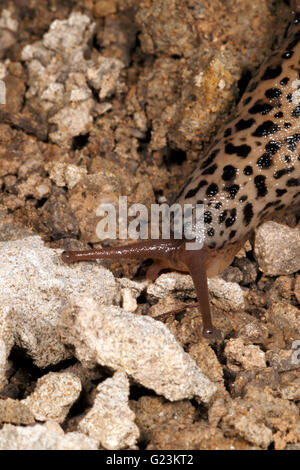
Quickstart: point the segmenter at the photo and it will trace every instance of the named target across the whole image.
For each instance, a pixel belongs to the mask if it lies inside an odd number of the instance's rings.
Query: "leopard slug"
[[[177,202],[182,206],[188,203],[193,205],[204,204],[204,224],[205,228],[202,248],[197,250],[186,250],[185,240],[165,239],[142,241],[125,246],[82,251],[66,251],[62,253],[63,260],[68,263],[81,260],[100,259],[152,258],[155,263],[149,267],[148,277],[154,279],[162,269],[169,268],[190,273],[193,280],[203,321],[203,335],[208,338],[213,338],[216,332],[212,324],[207,283],[207,278],[221,273],[232,261],[236,253],[260,223],[279,211],[296,207],[300,200],[300,34],[300,14],[296,13],[284,36],[280,50],[272,54],[251,80],[229,123],[219,131],[213,144],[199,161],[198,165],[177,196]]]

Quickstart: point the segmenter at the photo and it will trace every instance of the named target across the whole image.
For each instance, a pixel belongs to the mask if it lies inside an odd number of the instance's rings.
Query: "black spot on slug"
[[[216,149],[206,158],[200,167],[202,169],[203,169],[209,166],[213,161],[216,158],[217,154],[221,151],[218,149]]]
[[[266,120],[263,124],[259,125],[252,135],[256,137],[260,137],[269,136],[279,131],[281,127],[269,120],[267,122]]]
[[[227,212],[229,211],[225,210],[224,211],[223,210],[219,216],[219,222],[220,224],[223,223],[227,215]]]
[[[298,134],[295,134],[286,138],[285,140],[288,145],[289,150],[294,151],[296,148],[297,144],[300,140],[300,134],[296,133]]]
[[[279,179],[283,176],[292,172],[293,170],[294,172],[294,167],[293,166],[280,170],[276,171],[273,176],[275,180],[276,179]]]
[[[272,140],[266,144],[265,149],[268,154],[273,155],[281,148],[281,143]]]
[[[251,150],[251,148],[249,145],[243,144],[239,146],[236,146],[231,143],[230,143],[225,146],[225,152],[228,154],[236,154],[241,157],[246,159]]]
[[[268,66],[265,71],[262,77],[260,78],[263,80],[268,80],[276,78],[282,73],[282,68],[280,64],[279,64],[275,66]]]
[[[248,165],[248,166],[245,167],[243,171],[243,173],[247,176],[251,175],[253,172],[253,171],[252,167]]]
[[[292,111],[291,115],[296,118],[300,117],[300,104]]]
[[[225,181],[229,181],[233,179],[236,175],[237,169],[231,165],[226,165],[223,169],[222,179]]]
[[[266,176],[262,175],[258,175],[254,178],[254,182],[257,189],[257,198],[262,197],[264,197],[268,192],[268,190],[265,182],[266,178]]]
[[[201,175],[211,175],[215,173],[213,172],[215,172],[217,168],[217,164],[213,164],[213,165],[209,167],[201,173],[203,174]]]
[[[256,81],[252,82],[249,86],[248,92],[249,90],[249,92],[253,92],[257,87],[258,86],[258,82]]]
[[[238,121],[235,125],[236,131],[239,131],[250,128],[255,122],[256,121],[252,118],[251,118],[247,120],[242,119]]]
[[[288,77],[284,77],[280,82],[281,85],[283,86],[287,85],[288,81],[289,83],[289,78]]]
[[[294,52],[295,51],[287,51],[285,52],[280,56],[284,59],[289,59],[293,56]]]
[[[249,225],[253,217],[253,205],[250,203],[249,203],[244,207],[243,211],[244,219],[244,223],[247,227]]]
[[[214,183],[211,183],[208,187],[206,191],[206,195],[209,197],[212,197],[217,194],[219,189],[218,190],[218,186]]]
[[[257,164],[259,168],[266,169],[270,168],[273,162],[272,163],[272,158],[269,153],[265,153],[260,157],[258,158],[257,163]]]
[[[210,211],[205,211],[204,214],[204,223],[207,224],[211,223],[212,221],[212,216]]]
[[[246,106],[251,101],[252,97],[250,96],[248,96],[243,102],[243,106]]]
[[[282,94],[281,90],[278,88],[271,88],[267,90],[266,89],[265,95],[268,99],[273,100],[271,99],[279,98]]]
[[[234,199],[239,190],[240,186],[236,184],[232,184],[234,185],[227,186],[223,189],[229,193],[229,196],[227,196],[231,199]]]
[[[300,186],[300,179],[294,178],[292,178],[287,181],[286,186],[291,187],[295,187]]]
[[[196,195],[200,189],[208,184],[207,181],[203,180],[201,181],[200,181],[198,185],[194,188],[188,191],[189,192],[185,195],[185,199],[190,198]]]
[[[235,234],[236,236],[236,231],[234,230],[232,230],[229,235],[229,237],[230,241],[233,237],[234,239]]]
[[[236,212],[237,212],[235,208],[234,208],[230,210],[230,215],[228,219],[226,219],[225,224],[226,227],[230,227],[231,226],[235,223],[236,219]]]
[[[269,113],[273,108],[273,106],[268,103],[265,103],[260,100],[259,100],[249,109],[249,113],[252,114],[260,114],[265,115]]]
[[[285,189],[276,189],[276,192],[277,196],[281,197],[281,196],[287,192],[287,190]]]

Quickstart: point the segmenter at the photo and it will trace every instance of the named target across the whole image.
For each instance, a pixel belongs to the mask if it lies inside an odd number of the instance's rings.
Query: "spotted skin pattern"
[[[208,248],[219,250],[229,244],[233,244],[240,240],[247,238],[254,228],[273,213],[300,203],[300,18],[296,16],[280,51],[273,54],[251,81],[230,122],[218,134],[214,143],[204,157],[200,161],[194,173],[177,197],[179,204],[204,204],[205,244]]]

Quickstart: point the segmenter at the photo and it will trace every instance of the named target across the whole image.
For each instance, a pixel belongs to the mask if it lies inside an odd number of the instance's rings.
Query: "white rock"
[[[56,432],[48,430],[47,427],[39,424],[25,427],[6,424],[0,431],[0,450],[98,450],[98,443],[96,440],[81,433],[76,432],[72,432],[62,435]]]
[[[89,98],[92,94],[91,90],[88,88],[76,88],[71,91],[70,100],[72,102],[83,101]]]
[[[270,221],[265,223],[257,229],[255,239],[255,255],[258,261],[261,270],[267,275],[280,275],[291,274],[300,270],[300,230],[296,228],[294,229],[287,226]]]
[[[90,82],[95,89],[99,91],[99,96],[101,100],[105,99],[115,92],[119,79],[120,72],[124,67],[124,63],[118,59],[113,58],[99,57],[97,65],[89,68],[87,72],[87,76]]]
[[[227,358],[227,363],[230,368],[230,362],[235,366],[236,363],[239,363],[246,370],[251,370],[255,368],[260,369],[264,369],[266,366],[266,362],[265,353],[258,346],[254,345],[245,345],[241,338],[233,338],[228,341],[226,346],[224,352]]]
[[[64,421],[71,407],[79,396],[82,388],[80,379],[73,374],[69,373],[58,373],[50,372],[38,380],[34,392],[22,401],[30,410],[33,414],[36,420],[43,421],[51,420],[60,423]]]
[[[169,273],[164,273],[157,278],[154,283],[149,285],[147,289],[147,293],[150,297],[163,298],[173,293],[181,299],[188,298],[195,298],[196,296],[193,283],[191,276],[174,272]],[[224,310],[229,311],[231,310],[236,311],[245,309],[244,293],[240,286],[236,283],[228,282],[220,278],[216,277],[207,280],[210,294],[220,300],[219,304]]]
[[[92,96],[92,92],[87,83],[87,70],[94,65],[94,61],[85,59],[85,53],[95,32],[95,24],[87,16],[77,12],[72,14],[67,20],[56,20],[51,24],[48,32],[43,36],[42,41],[38,41],[31,45],[26,45],[21,54],[22,58],[26,63],[29,73],[29,89],[26,94],[27,99],[37,96],[41,106],[51,117],[48,122],[56,124],[57,128],[48,135],[52,141],[62,146],[71,146],[73,137],[85,134],[89,132],[93,122],[93,113],[96,103]],[[117,71],[112,68],[110,76],[117,80],[116,75]],[[64,78],[64,84],[60,83],[62,74]]]
[[[72,164],[68,164],[64,162],[49,162],[46,166],[47,171],[49,172],[49,176],[52,181],[54,181],[57,186],[63,187],[67,185],[69,189],[74,188],[79,181],[87,175],[87,169],[84,167],[79,167]]]
[[[63,102],[64,90],[64,85],[60,83],[51,83],[47,89],[40,95],[43,100],[47,100],[57,104],[58,103]]]
[[[93,122],[93,118],[91,112],[95,102],[91,98],[79,103],[75,107],[71,106],[67,106],[63,108],[50,118],[49,122],[57,125],[57,130],[49,134],[53,142],[62,145],[69,144],[74,136],[85,134],[90,131]]]
[[[133,295],[131,290],[129,288],[125,288],[121,290],[122,304],[122,308],[127,311],[130,312],[134,312],[137,308],[137,303],[136,299]]]
[[[14,241],[0,243],[0,254],[1,258],[0,273],[0,369],[1,375],[0,382],[5,383],[3,372],[5,361],[11,349],[14,344],[24,349],[33,360],[35,364],[41,367],[46,367],[67,358],[70,354],[62,343],[57,331],[57,325],[62,306],[75,295],[82,294],[94,299],[98,302],[112,304],[119,300],[119,292],[113,276],[109,271],[96,263],[78,263],[71,265],[64,264],[60,256],[62,250],[54,250],[46,247],[40,237],[36,236]]]
[[[73,49],[81,46],[83,39],[86,33],[89,39],[92,35],[95,28],[95,23],[91,23],[90,18],[86,15],[76,12],[71,14],[67,20],[54,20],[51,24],[48,32],[43,37],[43,43],[45,47],[49,49],[66,51],[68,49]]]
[[[125,372],[116,372],[112,378],[106,380],[98,385],[97,389],[98,393],[96,396],[93,406],[84,418],[79,424],[79,430],[98,440],[102,447],[106,449],[120,449],[130,447],[136,444],[139,434],[139,430],[134,422],[135,418],[134,412],[130,409],[128,404],[129,390],[129,382]]]
[[[193,283],[191,276],[175,272],[171,272],[162,274],[156,279],[154,283],[149,285],[147,289],[147,294],[156,298],[162,298],[168,295],[172,292],[178,294],[179,297],[183,297],[184,295],[191,298],[195,298],[196,296]]]
[[[207,403],[216,391],[216,386],[207,379],[188,354],[184,352],[167,327],[163,324],[149,317],[134,315],[116,307],[104,307],[87,297],[77,297],[74,301],[63,309],[60,324],[60,330],[63,343],[74,345],[76,357],[86,366],[93,367],[96,363],[116,370],[120,369],[124,371],[136,381],[146,387],[154,390],[172,401],[196,396]]]
[[[18,21],[12,16],[12,12],[8,9],[3,8],[0,19],[0,28],[6,28],[12,31],[16,32],[18,29]]]
[[[239,284],[233,282],[229,282],[217,277],[215,278],[208,279],[208,283],[209,291],[212,295],[221,301],[219,304],[224,310],[229,311],[239,311],[245,309],[244,293]]]
[[[1,306],[0,309],[0,391],[7,382],[5,374],[6,369],[7,365],[7,360],[15,341],[13,324],[11,316],[11,308],[8,306]]]

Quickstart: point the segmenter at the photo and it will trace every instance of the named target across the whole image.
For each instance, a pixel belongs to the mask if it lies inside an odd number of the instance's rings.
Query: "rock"
[[[129,288],[125,288],[121,290],[122,302],[122,308],[127,311],[130,312],[135,312],[137,308],[137,302],[133,295],[132,296],[132,292]]]
[[[258,273],[257,265],[249,260],[248,258],[244,257],[239,257],[241,258],[236,258],[234,262],[234,266],[238,268],[242,274],[242,278],[241,283],[243,285],[247,285],[256,281],[256,280]]]
[[[92,111],[95,104],[85,76],[87,69],[93,65],[85,59],[85,53],[89,47],[88,44],[94,35],[95,24],[85,15],[75,11],[67,20],[56,20],[51,23],[49,30],[43,37],[42,41],[38,41],[31,45],[27,45],[22,51],[22,59],[27,63],[29,74],[29,89],[26,94],[28,102],[37,95],[40,100],[40,105],[47,113],[53,109],[49,122],[57,127],[49,132],[50,140],[63,146],[71,146],[73,137],[86,134],[90,131],[93,123]],[[64,73],[64,86],[60,80],[60,75]]]
[[[270,221],[259,227],[256,232],[255,243],[255,255],[258,261],[260,268],[264,273],[264,274],[273,276],[278,275],[292,274],[300,269],[300,230],[296,228],[295,229]]]
[[[8,357],[13,346],[15,342],[14,329],[13,322],[11,316],[11,310],[9,306],[0,309],[0,391],[7,383],[6,375],[7,361]]]
[[[192,344],[189,350],[189,354],[195,361],[198,366],[203,372],[211,381],[217,385],[219,392],[224,393],[225,391],[224,385],[223,370],[213,349],[212,349],[204,340],[196,344]]]
[[[90,174],[83,178],[82,179],[79,184],[69,191],[69,201],[70,207],[78,222],[81,235],[81,239],[89,242],[98,243],[102,241],[97,234],[97,225],[101,219],[100,215],[97,215],[99,206],[106,203],[113,204],[114,207],[118,208],[118,196],[121,189],[120,178],[118,174],[103,171],[103,172],[90,175]]]
[[[113,377],[104,381],[97,386],[97,394],[93,405],[91,409],[83,419],[79,422],[79,430],[99,441],[100,445],[106,449],[120,449],[134,446],[139,436],[139,430],[134,422],[135,418],[133,411],[131,411],[128,404],[129,390],[129,382],[125,373],[120,371],[115,373]]]
[[[204,402],[208,402],[216,391],[216,387],[205,377],[188,354],[184,352],[166,326],[149,317],[144,317],[132,314],[116,307],[103,307],[88,297],[79,297],[63,309],[60,324],[60,332],[62,340],[65,344],[71,344],[75,349],[76,356],[83,364],[87,364],[91,367],[97,363],[115,370],[120,369],[124,371],[137,382],[146,387],[154,390],[171,401],[196,396]]]
[[[227,5],[222,0],[194,2],[185,4],[171,0],[155,0],[148,4],[141,4],[136,15],[136,21],[139,27],[139,36],[142,52],[157,58],[140,78],[138,85],[139,101],[146,100],[148,117],[152,120],[151,135],[151,147],[157,149],[163,148],[167,144],[185,151],[191,146],[195,151],[199,150],[199,143],[208,140],[218,125],[217,121],[230,106],[236,93],[236,85],[244,69],[251,70],[263,61],[266,52],[272,41],[272,35],[267,33],[272,29],[273,18],[270,14],[269,6],[265,0],[258,3],[248,0],[236,5],[229,13]]]
[[[52,181],[54,181],[57,186],[62,187],[66,186],[70,189],[73,189],[79,181],[87,175],[87,169],[84,167],[79,167],[75,165],[71,164],[67,164],[64,162],[49,162],[45,167],[49,172],[49,176]]]
[[[154,283],[150,284],[147,289],[147,293],[150,297],[159,298],[163,298],[171,292],[175,293],[179,298],[183,298],[185,296],[191,298],[195,298],[196,296],[194,289],[193,282],[190,276],[174,272],[162,274],[156,279]]]
[[[79,263],[71,266],[64,264],[60,257],[61,251],[47,248],[39,237],[35,236],[13,241],[0,243],[1,262],[0,269],[0,299],[1,303],[0,316],[0,384],[5,385],[4,373],[6,360],[14,344],[25,350],[27,355],[32,358],[33,362],[40,367],[47,367],[71,356],[63,345],[57,332],[57,324],[62,306],[75,295],[81,293],[101,303],[113,304],[119,299],[119,295],[116,283],[112,274],[97,263]]]
[[[22,51],[22,59],[26,62],[29,73],[29,88],[26,94],[28,107],[35,97],[39,97],[39,105],[46,114],[50,126],[49,139],[63,147],[72,147],[75,138],[79,136],[87,136],[93,129],[94,117],[101,114],[111,107],[110,103],[106,104],[106,108],[100,107],[93,95],[91,87],[98,92],[101,102],[116,93],[125,92],[125,86],[120,74],[125,64],[117,58],[104,57],[91,47],[95,32],[96,24],[92,22],[88,16],[74,11],[67,20],[56,20],[51,23],[49,30],[43,37],[41,41],[25,46]]]
[[[93,11],[94,14],[96,18],[104,17],[104,16],[115,13],[117,9],[116,0],[97,0],[94,6]]]
[[[225,269],[226,270],[222,272],[221,277],[224,281],[229,282],[239,283],[242,281],[243,277],[241,270],[239,268],[231,266],[229,266],[229,267]]]
[[[163,425],[154,429],[152,435],[151,440],[146,450],[157,450],[161,449],[168,450],[214,450],[226,450],[230,449],[235,450],[249,450],[255,448],[239,438],[238,439],[225,437],[221,430],[208,424],[203,419],[190,424],[186,424],[182,429],[180,426],[174,428],[174,424],[170,424],[166,423]]]
[[[75,109],[71,105],[65,107],[59,111],[49,119],[49,122],[57,126],[57,130],[48,134],[52,141],[63,146],[70,146],[72,142],[72,138],[79,135],[85,135],[91,130],[93,119],[91,113],[94,105],[92,99],[88,99],[83,102],[79,102]]]
[[[4,108],[3,108],[6,112],[11,113],[18,113],[21,109],[23,104],[25,89],[24,80],[21,79],[10,74],[7,74],[4,81],[6,89],[6,103]],[[0,29],[0,42],[2,34]],[[0,49],[1,50],[1,45]],[[1,51],[0,53],[1,56]]]
[[[243,438],[254,445],[266,449],[273,441],[276,450],[284,449],[286,444],[296,442],[300,439],[300,420],[298,411],[296,405],[286,400],[279,398],[273,396],[268,388],[255,387],[250,385],[247,388],[247,392],[243,397],[233,400],[227,414],[222,420],[222,428],[225,434],[229,436],[238,436]]]
[[[212,296],[216,298],[218,306],[226,311],[240,311],[245,309],[244,293],[241,287],[237,283],[227,282],[220,278],[216,277],[208,280],[209,291]]]
[[[267,340],[268,336],[268,331],[267,327],[263,324],[258,322],[259,321],[251,321],[251,322],[241,326],[238,331],[238,335],[246,344],[249,343],[254,343],[258,344],[263,343]]]
[[[97,441],[92,438],[88,437],[81,433],[76,432],[72,432],[62,435],[59,433],[48,430],[45,426],[38,424],[34,426],[23,427],[19,426],[14,426],[6,423],[0,431],[0,450],[97,450],[98,446]]]
[[[296,344],[294,349],[289,349],[285,350],[283,349],[271,350],[266,352],[266,359],[269,363],[271,367],[272,367],[279,372],[284,372],[300,368],[300,360],[298,360],[299,355],[300,351],[300,343]]]
[[[190,401],[184,400],[170,403],[161,397],[151,396],[143,396],[136,401],[132,400],[129,405],[134,412],[136,417],[136,422],[141,432],[141,439],[147,441],[151,440],[151,436],[154,429],[168,423],[174,427],[182,428],[188,424],[192,424],[197,418],[197,411],[191,403]]]
[[[79,227],[75,216],[68,202],[68,200],[63,190],[59,189],[56,189],[47,200],[46,202],[40,210],[40,222],[43,230],[47,235],[55,240],[63,238],[75,238],[79,236]]]
[[[196,296],[191,276],[173,272],[160,275],[147,289],[147,293],[150,297],[158,298],[162,298],[169,295],[171,292],[180,298],[195,298]],[[229,282],[217,277],[208,280],[209,292],[215,299],[220,307],[226,311],[239,311],[245,309],[244,293],[240,286],[235,283]]]
[[[295,401],[299,401],[300,399],[300,382],[299,371],[294,371],[290,372],[291,371],[281,374],[281,384],[280,391],[282,398],[289,400]],[[300,363],[298,365],[300,368]]]
[[[278,301],[273,303],[267,311],[266,316],[267,321],[273,324],[283,333],[284,337],[287,341],[297,340],[300,336],[300,310],[292,305],[282,301]]]
[[[9,30],[10,29],[2,28],[0,26],[0,59],[2,59],[5,55],[6,51],[15,44],[17,39],[16,36],[13,31]]]
[[[295,295],[298,302],[300,303],[300,275],[298,275],[297,277],[296,275],[296,280],[294,290]]]
[[[23,425],[34,424],[35,420],[34,416],[28,407],[23,403],[18,400],[9,398],[5,399],[0,399],[0,423],[4,423],[17,424]]]
[[[71,407],[78,398],[81,391],[81,381],[73,374],[64,372],[58,373],[51,372],[40,378],[37,382],[36,388],[32,394],[22,401],[23,404],[27,406],[34,416],[37,421],[45,421],[49,420],[61,423],[64,421]]]
[[[99,57],[97,66],[89,68],[87,71],[87,75],[88,79],[91,84],[99,93],[99,97],[101,101],[102,101],[111,96],[115,91],[117,87],[119,80],[120,73],[124,66],[123,62],[118,59]]]
[[[232,337],[227,343],[224,352],[227,358],[227,365],[230,370],[235,370],[239,368],[235,365],[238,363],[246,370],[251,370],[257,368],[262,369],[266,367],[266,363],[265,354],[258,346],[254,345],[245,345],[242,339],[238,338],[234,339]]]

